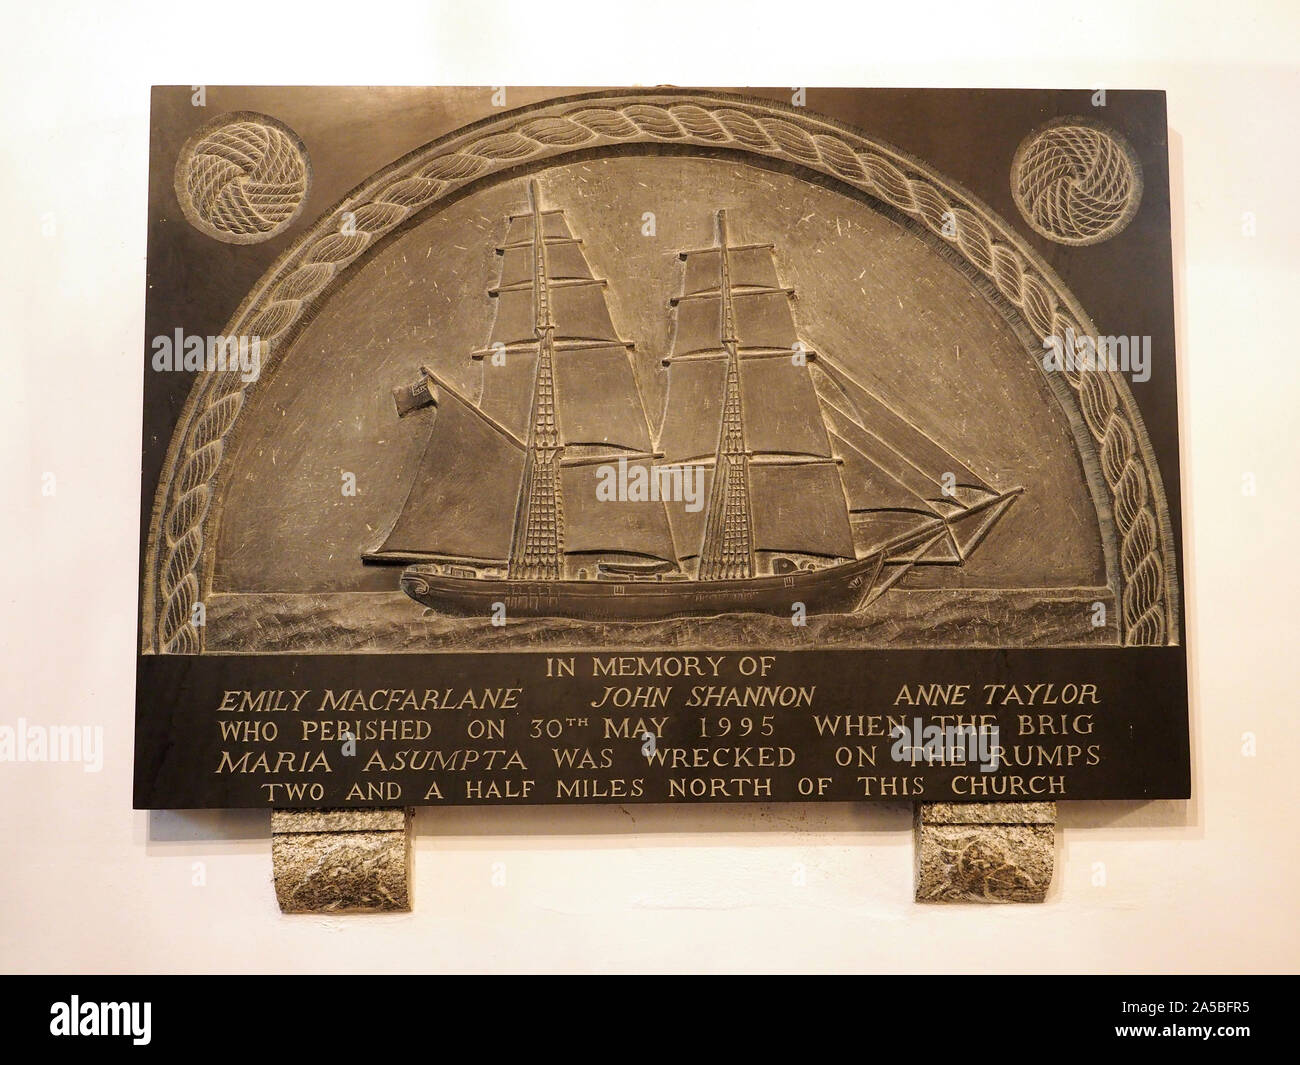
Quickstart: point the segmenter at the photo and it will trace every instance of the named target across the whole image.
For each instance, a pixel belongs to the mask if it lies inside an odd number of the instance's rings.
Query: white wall
[[[1297,350],[1287,326],[1297,310],[1297,47],[1300,19],[1292,3],[1158,3],[883,5],[711,4],[673,0],[588,6],[589,19],[554,2],[310,4],[226,3],[159,6],[152,14],[111,14],[112,4],[9,4],[0,86],[4,278],[0,293],[3,540],[1,721],[103,725],[107,749],[102,773],[73,766],[0,764],[0,969],[21,971],[574,970],[1294,971],[1300,959],[1294,880],[1300,873],[1292,722],[1296,719]],[[910,902],[911,838],[906,810],[837,805],[706,809],[620,808],[438,811],[420,815],[414,914],[379,918],[280,917],[272,897],[266,813],[144,814],[130,809],[149,84],[222,84],[773,84],[1165,88],[1169,92],[1196,797],[1188,804],[1085,803],[1063,806],[1057,882],[1043,907],[918,907]],[[42,473],[57,474],[57,495],[41,496]],[[1253,240],[1240,234],[1245,211],[1258,217]],[[1257,756],[1240,754],[1245,731],[1257,735]],[[1245,472],[1256,475],[1257,496],[1241,495]],[[505,887],[490,883],[496,862],[505,863]],[[206,886],[191,886],[196,862],[204,863]],[[58,233],[41,236],[47,213]]]

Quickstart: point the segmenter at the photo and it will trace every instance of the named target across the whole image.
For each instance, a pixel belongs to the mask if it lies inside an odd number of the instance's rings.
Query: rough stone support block
[[[410,911],[411,810],[285,810],[272,812],[272,857],[276,894],[281,910],[286,913],[358,913],[401,912]]]
[[[936,803],[917,805],[915,827],[916,902],[1043,902],[1051,882],[1054,866],[1056,808],[1054,803],[996,803],[980,804]]]

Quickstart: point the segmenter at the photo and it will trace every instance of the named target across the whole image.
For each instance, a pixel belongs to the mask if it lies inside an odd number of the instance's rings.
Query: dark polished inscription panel
[[[485,655],[350,657],[159,657],[142,661],[140,682],[177,711],[138,733],[138,806],[255,806],[463,805],[508,803],[926,799],[937,801],[1094,798],[1120,793],[1153,798],[1188,796],[1186,734],[1166,724],[1185,700],[1180,657],[1160,647],[1121,653],[1109,650],[982,652],[956,651],[762,653],[511,655],[508,661]]]

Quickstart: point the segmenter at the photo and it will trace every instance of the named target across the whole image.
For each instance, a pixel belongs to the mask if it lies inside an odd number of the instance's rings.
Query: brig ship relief
[[[473,359],[494,363],[477,404],[424,365],[417,383],[393,390],[399,417],[431,408],[434,421],[425,455],[405,505],[381,545],[363,556],[367,562],[404,564],[400,586],[413,599],[442,614],[487,615],[495,602],[516,614],[626,620],[739,612],[788,614],[797,601],[808,614],[849,613],[868,608],[914,566],[961,566],[1021,491],[995,489],[798,336],[792,306],[795,292],[779,282],[774,243],[731,244],[725,208],[716,212],[716,246],[682,251],[683,289],[672,301],[676,325],[660,439],[654,443],[626,341],[614,329],[603,290],[560,209],[543,209],[536,182],[529,182],[529,210],[508,219],[492,334]],[[600,482],[613,463],[628,481],[704,484],[708,505],[692,507],[679,493],[654,491],[652,500],[601,499]]]

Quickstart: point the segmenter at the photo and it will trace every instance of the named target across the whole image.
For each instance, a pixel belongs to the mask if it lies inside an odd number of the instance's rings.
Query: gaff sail
[[[434,423],[408,496],[394,524],[378,547],[362,556],[368,561],[387,562],[418,561],[444,557],[505,566],[509,554],[514,517],[524,465],[524,445],[501,426],[485,417],[474,405],[445,386],[436,390]]]

